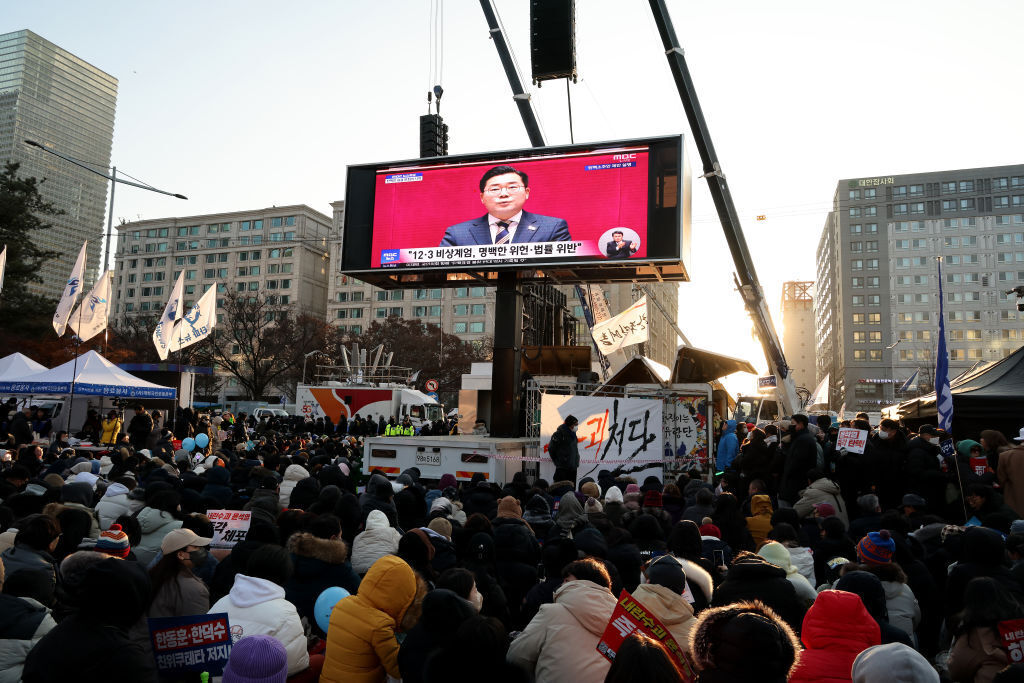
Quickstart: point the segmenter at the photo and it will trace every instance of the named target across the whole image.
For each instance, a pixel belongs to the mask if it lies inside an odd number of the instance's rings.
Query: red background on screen
[[[635,257],[645,257],[647,240],[648,157],[646,152],[636,152],[635,167],[585,171],[587,165],[618,163],[612,158],[624,152],[563,158],[530,160],[518,159],[506,162],[528,174],[531,194],[524,206],[525,212],[566,219],[573,241],[595,241],[608,229],[621,226],[632,228],[640,235],[641,245]],[[381,250],[392,249],[437,247],[448,226],[482,217],[486,211],[480,200],[479,181],[488,168],[506,163],[500,161],[462,167],[398,170],[378,173],[376,180],[371,267],[379,268]],[[422,181],[385,184],[385,176],[419,172],[423,174]],[[605,245],[599,245],[602,255]]]

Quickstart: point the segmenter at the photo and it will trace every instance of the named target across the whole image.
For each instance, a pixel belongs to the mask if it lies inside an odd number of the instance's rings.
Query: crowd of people
[[[927,424],[914,433],[887,419],[874,430],[863,416],[848,424],[870,432],[863,454],[836,447],[837,423],[800,416],[762,426],[725,422],[720,437],[716,473],[687,472],[634,479],[606,469],[577,481],[571,416],[550,445],[558,468],[555,480],[490,482],[482,473],[461,481],[451,472],[430,480],[415,466],[392,478],[362,469],[360,441],[369,423],[386,434],[389,421],[355,420],[343,425],[181,412],[169,428],[139,405],[125,425],[116,414],[97,421],[103,450],[76,449],[52,434],[50,447],[22,441],[9,427],[5,446],[12,454],[0,476],[0,681],[199,680],[198,674],[158,674],[146,619],[227,613],[234,643],[223,681],[420,682],[491,679],[498,681],[678,681],[691,672],[699,681],[1024,681],[1020,648],[1002,640],[999,624],[1024,617],[1024,522],[1017,513],[1024,499],[1013,486],[1024,450],[993,430],[958,442],[952,456],[941,453],[945,435]],[[598,649],[624,590],[666,629],[631,629],[610,658]],[[249,511],[248,533],[231,548],[214,547],[210,510]],[[666,634],[679,644],[682,660],[666,644]],[[7,426],[32,416],[11,414]]]

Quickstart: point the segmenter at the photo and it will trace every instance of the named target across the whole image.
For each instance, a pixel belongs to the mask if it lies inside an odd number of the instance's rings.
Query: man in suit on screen
[[[567,223],[564,219],[533,214],[522,209],[530,194],[527,174],[511,166],[501,164],[486,171],[480,181],[480,200],[488,212],[482,217],[447,227],[439,247],[516,243],[571,241]]]

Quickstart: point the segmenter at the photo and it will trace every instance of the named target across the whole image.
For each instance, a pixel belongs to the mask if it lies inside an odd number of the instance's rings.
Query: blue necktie
[[[500,228],[500,230],[495,237],[494,244],[498,245],[506,243],[510,240],[510,235],[508,231],[509,223],[504,221],[498,221],[495,225]]]

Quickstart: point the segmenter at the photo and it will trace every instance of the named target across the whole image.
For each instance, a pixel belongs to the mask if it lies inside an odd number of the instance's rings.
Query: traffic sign
[[[437,392],[433,391],[427,392],[427,396],[431,398],[436,401],[437,399],[438,401],[438,396]]]
[[[428,379],[425,384],[425,386],[428,392],[436,392],[439,385],[437,379]]]

